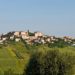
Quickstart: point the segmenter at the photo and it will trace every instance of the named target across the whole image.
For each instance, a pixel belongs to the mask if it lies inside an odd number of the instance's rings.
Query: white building
[[[28,32],[21,32],[21,35],[22,39],[29,39]]]
[[[27,40],[25,39],[29,39],[29,37],[27,36],[22,35],[22,39]]]
[[[55,36],[50,36],[51,40],[54,41],[56,40]]]
[[[51,42],[51,39],[49,38],[46,39],[47,42]]]
[[[13,40],[14,39],[14,35],[12,36],[10,36],[10,40]]]
[[[44,39],[41,39],[41,41],[44,45],[46,43]]]
[[[3,44],[3,40],[0,40],[0,44]]]
[[[5,37],[3,37],[2,40],[5,41],[8,39]]]
[[[34,36],[29,36],[30,41],[31,40],[34,40],[38,38]]]
[[[20,38],[15,38],[15,41],[18,42],[20,41]]]
[[[43,33],[39,32],[35,32],[35,37],[39,37],[43,36]]]
[[[21,33],[21,37],[22,35],[27,36],[28,36],[28,32],[26,32],[22,31]]]
[[[19,37],[20,37],[20,32],[14,32],[14,36]]]

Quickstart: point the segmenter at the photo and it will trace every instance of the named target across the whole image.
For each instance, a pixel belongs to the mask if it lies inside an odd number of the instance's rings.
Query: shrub
[[[6,71],[5,70],[4,75],[15,75],[13,71],[13,70],[10,69]]]
[[[24,70],[24,74],[22,75],[72,75],[73,71],[72,73],[72,68],[75,63],[74,58],[75,60],[75,57],[71,55],[68,53],[62,53],[58,51],[60,50],[50,50],[46,52],[44,53],[46,54],[40,53],[36,53],[33,55],[32,56],[26,70]]]
[[[53,42],[55,43],[50,43],[49,42],[48,47],[52,48],[56,47],[61,48],[68,46],[72,45],[71,44],[67,42],[66,42],[63,40],[59,38],[58,41]]]
[[[0,69],[0,75],[4,75],[4,73],[2,69]]]

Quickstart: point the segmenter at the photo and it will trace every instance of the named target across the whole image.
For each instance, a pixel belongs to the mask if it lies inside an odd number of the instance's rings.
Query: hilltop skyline
[[[58,0],[14,0],[16,1],[12,0],[14,1],[6,0],[0,0],[0,34],[2,33],[6,33],[12,31],[22,31],[20,30],[24,31],[28,30],[28,29],[33,32],[35,31],[39,31],[49,35],[62,36],[71,36],[75,37],[75,2],[74,0],[70,1],[72,0],[60,0],[62,1]]]

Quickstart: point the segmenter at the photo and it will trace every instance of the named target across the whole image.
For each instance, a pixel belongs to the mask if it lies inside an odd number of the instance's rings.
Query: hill
[[[56,46],[58,47],[48,46],[51,44],[36,44],[30,45],[26,43],[26,42],[22,40],[18,42],[12,41],[10,40],[5,43],[3,44],[0,44],[0,75],[4,75],[5,72],[5,75],[9,75],[7,74],[11,75],[9,74],[14,75],[22,75],[23,73],[26,69],[32,55],[37,53],[38,52],[42,51],[43,52],[47,52],[45,51],[56,49],[57,51],[57,49],[62,53],[69,53],[70,55],[74,55],[75,57],[75,47],[69,46],[62,47],[58,46],[60,47]]]

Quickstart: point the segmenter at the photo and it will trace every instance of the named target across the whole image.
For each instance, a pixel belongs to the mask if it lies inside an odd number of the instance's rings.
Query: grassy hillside
[[[33,45],[28,45],[23,42],[24,41],[17,42],[11,41],[9,41],[3,45],[0,45],[0,75],[4,74],[4,71],[6,74],[6,72],[11,70],[11,71],[15,73],[15,75],[18,74],[19,75],[23,74],[23,72],[26,68],[30,59],[31,55],[35,53],[40,52],[46,53],[46,51],[54,49],[58,49],[61,53],[69,53],[71,55],[75,56],[75,48],[74,47],[70,47],[58,48],[49,48],[47,44],[43,45],[37,45],[39,46]],[[74,68],[73,70],[75,70]]]
[[[3,71],[8,71],[6,70],[11,69],[16,73],[20,73],[18,74],[23,73],[24,65],[26,65],[29,59],[30,54],[27,49],[24,45],[25,44],[21,42],[17,43],[13,42],[8,42],[10,43],[6,44],[5,45],[0,47],[0,70]]]

